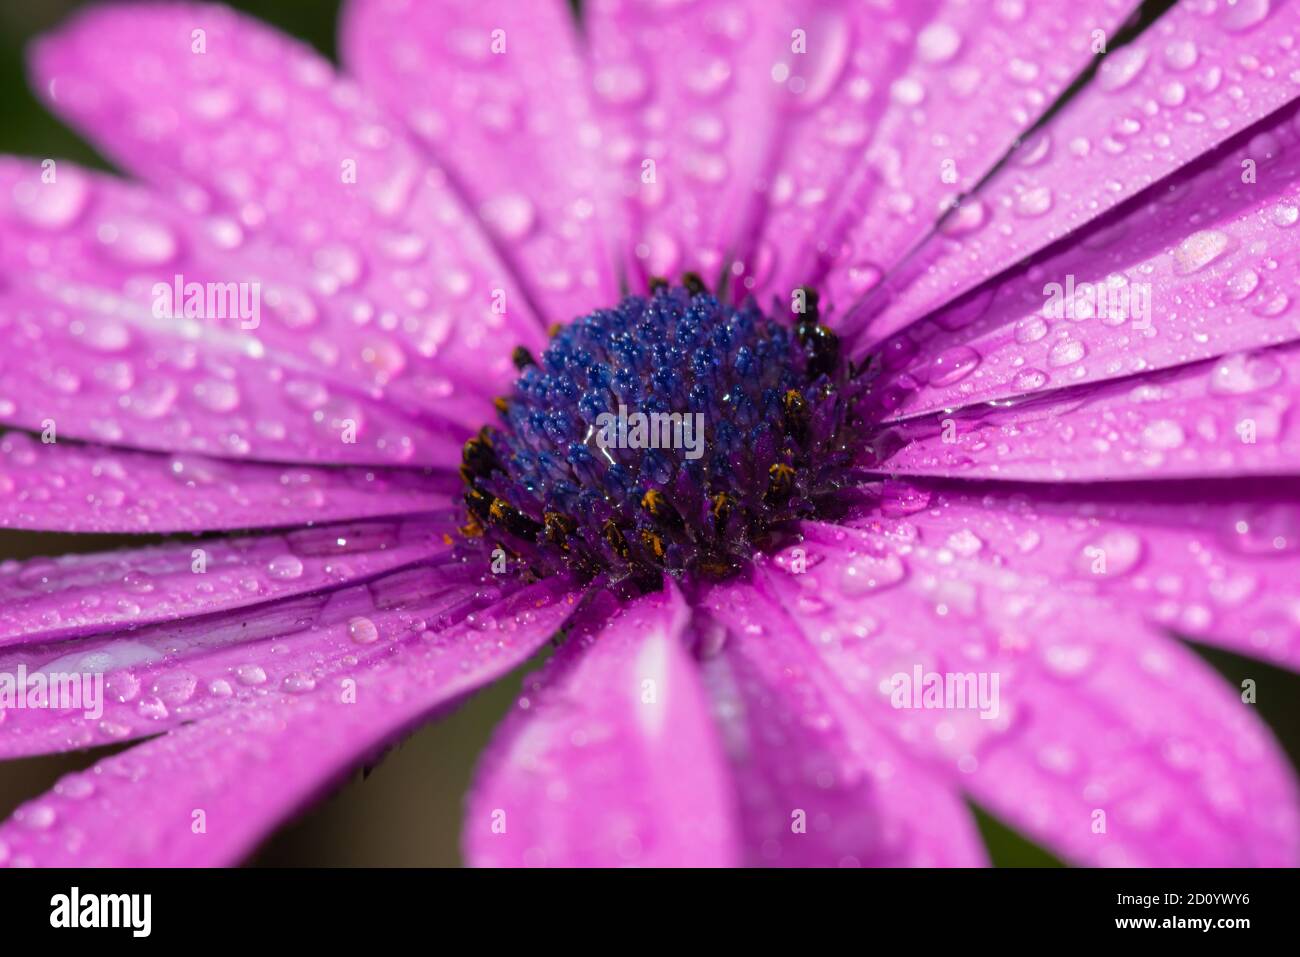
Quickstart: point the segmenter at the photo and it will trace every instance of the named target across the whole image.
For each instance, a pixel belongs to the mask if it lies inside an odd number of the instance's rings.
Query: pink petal
[[[1022,161],[1006,164],[965,206],[948,231],[927,244],[899,275],[875,289],[856,323],[870,317],[872,339],[880,339],[1083,225],[1291,101],[1300,90],[1292,76],[1300,62],[1297,6],[1251,2],[1238,4],[1177,4],[1130,44],[1110,52],[1094,80],[1028,143]],[[851,241],[854,246],[866,240],[857,233]]]
[[[1300,472],[1300,426],[1292,410],[1300,381],[1300,343],[1274,349],[1233,355],[1150,374],[1087,385],[1015,402],[1001,402],[908,420],[873,438],[862,461],[867,467],[888,472],[956,477],[1070,481],[1287,474]]]
[[[972,548],[1023,575],[1051,575],[1072,592],[1082,591],[1114,603],[1162,629],[1300,671],[1300,481],[1294,478],[1234,479],[1219,482],[1133,483],[1066,485],[887,483],[879,497],[887,514],[907,515],[927,540]]]
[[[1300,216],[1300,131],[1296,131],[1297,106],[1290,106],[1076,234],[1053,255],[1039,257],[993,285],[981,288],[894,336],[880,347],[894,373],[900,398],[895,415],[903,415],[1108,379],[1300,338],[1300,319],[1295,315],[1292,264],[1300,250],[1300,229],[1292,228]],[[1242,183],[1243,168],[1253,162],[1256,179]]]
[[[36,45],[33,59],[37,85],[60,115],[67,117],[111,156],[176,199],[194,219],[224,224],[222,234],[249,262],[274,263],[286,309],[266,325],[282,324],[326,359],[362,391],[374,385],[411,410],[437,408],[452,386],[477,394],[487,416],[489,398],[513,379],[510,352],[519,343],[535,347],[544,341],[542,326],[442,171],[351,83],[336,76],[330,64],[305,46],[221,6],[137,5],[90,9]],[[200,30],[204,53],[191,52]]]
[[[468,859],[477,865],[654,866],[719,866],[733,863],[737,855],[730,784],[693,663],[682,645],[690,614],[674,585],[662,593],[644,596],[606,620],[615,602],[602,601],[539,677],[529,678],[522,698],[484,757],[468,802],[463,841]]]
[[[1300,857],[1300,804],[1290,767],[1266,729],[1232,689],[1182,646],[1152,630],[1125,609],[1031,567],[1021,574],[988,555],[973,532],[931,541],[917,520],[863,519],[866,530],[806,524],[804,542],[783,551],[761,569],[763,581],[801,627],[850,698],[931,770],[941,772],[991,810],[1071,861],[1110,865],[1294,865]],[[912,676],[918,667],[924,673],[997,676],[1000,691],[983,719],[978,708],[896,708],[890,703],[895,675]],[[1093,831],[1096,811],[1104,811],[1105,832]]]
[[[0,158],[0,268],[7,286],[0,298],[0,329],[12,347],[0,355],[0,420],[65,438],[230,457],[333,462],[445,462],[469,430],[462,410],[460,426],[443,414],[455,404],[441,401],[400,410],[376,397],[381,391],[360,358],[341,359],[340,345],[350,340],[342,330],[312,337],[306,328],[293,329],[268,315],[288,301],[303,305],[280,281],[285,271],[264,272],[283,255],[267,249],[224,252],[213,237],[214,224],[139,187],[62,162],[48,184],[34,162]],[[233,298],[212,299],[216,316],[184,316],[189,286],[206,303],[207,283],[232,284]],[[392,369],[399,356],[374,339],[354,355],[386,356]],[[480,396],[474,416],[488,404]],[[240,229],[231,218],[224,228]]]
[[[717,282],[726,263],[749,241],[750,228],[764,205],[764,170],[783,119],[772,71],[783,51],[790,49],[792,30],[811,22],[799,0],[738,5],[720,0],[704,0],[691,4],[648,4],[627,0],[593,0],[583,8],[584,30],[589,46],[593,103],[608,135],[607,153],[628,206],[631,235],[619,245],[630,254],[625,267],[637,287],[647,275],[675,276],[687,270],[699,272],[710,285]]]
[[[865,294],[933,229],[955,198],[971,191],[1093,59],[1093,30],[1110,36],[1135,4],[1101,0],[1073,3],[923,3],[910,0],[890,11],[868,4],[842,4],[855,23],[850,62],[831,93],[783,136],[789,143],[774,191],[789,198],[775,207],[764,233],[779,250],[779,276],[772,286],[782,294],[802,283],[825,286],[824,295],[843,310]]]
[[[114,633],[0,649],[5,674],[52,674],[104,676],[103,710],[72,700],[70,706],[12,711],[0,737],[0,754],[12,756],[85,747],[157,734],[168,728],[268,696],[282,699],[309,692],[361,665],[382,662],[433,626],[435,632],[463,619],[475,609],[500,598],[504,590],[494,582],[484,583],[482,572],[442,560],[414,566],[370,580],[358,579],[345,586],[283,597],[275,601],[145,626],[128,634]]]
[[[741,806],[748,863],[759,865],[812,866],[980,866],[987,860],[971,815],[950,783],[912,758],[864,715],[859,701],[848,698],[838,680],[816,653],[814,643],[799,636],[802,625],[747,582],[712,588],[702,603],[721,632],[704,631],[709,656],[703,663],[704,679],[721,725]]]
[[[410,0],[354,0],[345,8],[340,34],[345,63],[447,168],[492,236],[503,257],[512,262],[543,316],[558,323],[613,304],[620,296],[608,240],[623,236],[621,201],[611,192],[588,97],[585,64],[577,43],[576,20],[564,0],[493,0],[434,4]]]
[[[550,582],[524,590],[468,621],[424,638],[408,638],[400,652],[371,668],[344,670],[303,696],[251,700],[104,760],[88,772],[64,778],[51,792],[23,806],[0,829],[0,863],[58,866],[204,866],[237,864],[278,824],[341,781],[350,770],[420,724],[434,712],[519,665],[542,645],[569,614],[576,598]],[[202,810],[203,832],[196,828]]]
[[[766,209],[755,209],[756,222],[741,235],[733,272],[737,300],[749,291],[763,302],[770,294],[785,300],[790,290],[815,277],[814,261],[819,252],[833,247],[827,218],[848,197],[853,174],[863,168],[865,152],[888,101],[890,83],[908,64],[919,28],[934,14],[935,1],[911,2],[896,10],[838,0],[812,5],[788,4],[789,41],[773,50],[770,59],[771,88],[764,95],[783,111],[762,179],[768,185]],[[694,121],[697,137],[714,129],[706,115]]]
[[[82,532],[159,533],[288,526],[430,511],[446,507],[460,488],[459,480],[447,473],[428,474],[406,469],[325,468],[236,463],[196,456],[164,456],[93,445],[45,444],[24,433],[12,432],[0,436],[0,527]]]
[[[5,562],[0,569],[0,647],[60,641],[69,638],[131,630],[147,625],[266,603],[292,595],[333,590],[404,566],[446,555],[451,549],[443,537],[456,529],[456,515],[449,507],[441,517],[368,521],[303,528],[280,534],[198,540],[107,552]]]

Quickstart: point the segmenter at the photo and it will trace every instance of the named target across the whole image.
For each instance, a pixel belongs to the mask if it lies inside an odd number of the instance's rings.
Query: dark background
[[[359,772],[337,793],[272,837],[253,862],[262,865],[453,865],[461,863],[458,846],[462,798],[468,787],[476,757],[517,694],[522,674],[534,664],[475,696],[455,713],[423,729],[393,751],[367,776]],[[23,49],[29,38],[53,27],[82,3],[77,0],[0,0],[0,152],[71,159],[86,165],[111,168],[89,145],[63,126],[37,102],[27,87]],[[1197,648],[1235,686],[1248,676],[1257,682],[1260,715],[1273,727],[1294,763],[1300,763],[1300,677],[1235,655]],[[335,26],[339,0],[237,0],[229,5],[248,11],[313,45],[335,60]],[[47,789],[65,772],[89,766],[112,749],[97,749],[77,754],[28,759],[0,764],[0,819],[19,804]],[[117,547],[128,539],[100,536],[0,531],[0,560]],[[1051,856],[976,809],[995,863],[1005,867],[1058,864]],[[1142,24],[1169,6],[1172,0],[1160,0],[1144,7]]]

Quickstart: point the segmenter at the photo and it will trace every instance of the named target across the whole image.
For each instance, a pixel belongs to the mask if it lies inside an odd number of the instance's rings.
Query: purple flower
[[[0,421],[0,526],[170,536],[129,550],[0,565],[0,756],[17,757],[148,738],[23,806],[0,829],[0,864],[231,864],[358,764],[563,635],[490,746],[468,800],[463,844],[475,864],[984,864],[967,797],[1077,864],[1294,865],[1299,857],[1296,780],[1244,688],[1230,686],[1176,639],[1183,636],[1295,668],[1300,662],[1300,273],[1300,27],[1294,2],[1180,3],[1119,49],[1059,112],[1046,111],[1115,36],[1133,3],[589,0],[579,35],[563,2],[353,0],[340,34],[349,80],[304,46],[218,6],[122,6],[86,11],[34,49],[33,81],[51,105],[140,183],[39,159],[0,161]]]

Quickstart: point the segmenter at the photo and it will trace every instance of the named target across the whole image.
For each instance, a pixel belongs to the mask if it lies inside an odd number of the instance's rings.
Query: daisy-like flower
[[[1178,641],[1181,636],[1292,667],[1300,663],[1300,272],[1300,16],[1280,0],[1183,0],[1087,73],[1135,7],[1125,0],[589,0],[579,28],[559,0],[352,0],[341,24],[346,77],[300,44],[218,6],[111,6],[86,11],[33,48],[33,81],[50,105],[135,179],[128,181],[51,160],[4,159],[0,172],[0,524],[12,528],[153,535],[141,548],[0,566],[0,674],[11,676],[0,750],[8,758],[141,740],[21,807],[0,829],[0,864],[232,864],[360,763],[557,640],[483,758],[465,813],[464,850],[474,864],[754,864],[975,865],[986,862],[969,798],[1073,863],[1111,865],[1296,864],[1299,807],[1292,771],[1251,703]],[[59,700],[86,677],[102,679],[101,706]]]

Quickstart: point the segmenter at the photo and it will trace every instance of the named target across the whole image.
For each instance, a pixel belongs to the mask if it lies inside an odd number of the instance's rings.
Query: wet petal
[[[887,482],[880,497],[886,513],[907,517],[928,540],[973,548],[1022,574],[1051,576],[1071,592],[1084,592],[1112,602],[1164,630],[1300,671],[1300,481],[1294,478],[1230,479],[1220,481],[1062,485],[1058,484]]]
[[[789,143],[772,189],[778,198],[764,232],[780,251],[774,288],[783,296],[801,282],[821,286],[825,300],[842,311],[873,289],[935,226],[957,196],[971,192],[1093,59],[1096,36],[1111,36],[1136,3],[1099,0],[1077,3],[920,3],[910,0],[883,10],[864,4],[842,4],[855,29],[837,87],[808,110],[784,137]],[[974,205],[954,217],[952,231],[970,227],[981,215]],[[1031,140],[1021,154],[1026,161],[1041,160],[1041,145]]]
[[[982,804],[1068,860],[1105,865],[1293,865],[1300,856],[1300,822],[1295,781],[1284,756],[1250,706],[1191,653],[1107,599],[1072,590],[1032,567],[1020,573],[997,562],[974,533],[930,539],[915,521],[868,517],[862,530],[806,523],[804,542],[786,549],[762,569],[766,582],[853,700],[925,765],[944,774]],[[923,698],[925,687],[938,688],[941,698]]]
[[[480,419],[491,414],[488,399],[514,378],[509,353],[519,343],[535,347],[543,341],[542,326],[444,173],[350,82],[337,77],[327,60],[281,34],[220,6],[138,6],[96,8],[82,13],[33,48],[37,84],[58,114],[70,120],[109,155],[177,200],[191,216],[222,223],[222,236],[247,261],[275,264],[279,309],[263,324],[314,350],[360,393],[380,388],[391,401],[415,412],[441,408],[460,390],[477,397]]]
[[[773,70],[792,43],[792,34],[812,21],[802,0],[740,5],[714,0],[688,4],[650,4],[629,0],[595,0],[583,6],[584,30],[589,43],[590,79],[596,111],[607,132],[606,160],[616,169],[618,187],[626,200],[631,233],[619,246],[628,252],[626,267],[636,287],[649,275],[675,276],[687,270],[698,271],[710,286],[717,282],[726,263],[746,245],[764,204],[764,167],[784,121]],[[808,48],[812,57],[823,56],[815,40]]]
[[[1300,250],[1300,230],[1292,228],[1300,218],[1300,135],[1297,106],[1289,106],[1078,233],[1060,248],[969,294],[878,346],[889,367],[896,416],[1114,378],[1300,338],[1300,321],[1294,309],[1294,263]]]
[[[11,432],[0,435],[0,527],[75,532],[152,534],[286,526],[432,511],[446,507],[460,490],[460,481],[449,473],[428,474],[411,469],[343,467],[330,469],[227,461],[196,456],[171,456],[72,443],[45,444],[25,433]]]
[[[816,257],[835,245],[827,223],[831,213],[853,193],[851,176],[863,166],[865,152],[889,100],[890,82],[904,70],[919,32],[938,4],[928,1],[870,7],[840,0],[811,6],[789,5],[790,40],[775,50],[770,66],[771,89],[764,92],[784,113],[763,174],[767,196],[766,209],[759,209],[752,236],[742,234],[731,276],[737,299],[750,292],[764,304],[770,296],[786,300],[791,290],[813,278]],[[722,127],[701,118],[695,122],[697,139]]]
[[[296,319],[317,315],[316,307],[281,282],[286,273],[271,250],[224,252],[210,222],[137,186],[63,162],[46,183],[45,171],[32,162],[0,157],[0,269],[6,288],[0,298],[0,329],[13,347],[0,355],[0,420],[47,434],[124,446],[266,460],[391,463],[447,461],[467,431],[465,409],[450,398],[400,410],[368,382],[371,370],[358,368],[366,355],[395,367],[400,356],[373,342],[347,361],[339,350],[345,334],[315,336],[270,318],[293,301]]]
[[[41,644],[90,635],[103,636],[148,625],[266,603],[288,596],[336,589],[415,562],[429,561],[451,550],[445,537],[456,529],[456,514],[448,507],[440,518],[378,520],[302,528],[281,534],[199,540],[96,553],[0,563],[0,647]]]
[[[588,616],[541,675],[528,679],[523,696],[485,755],[468,802],[463,840],[468,860],[478,865],[653,866],[718,866],[734,863],[737,853],[730,784],[696,671],[683,642],[690,615],[677,589],[671,585],[665,592],[644,596],[607,620],[614,602],[603,603]]]
[[[1294,408],[1300,376],[1300,345],[1232,355],[1150,374],[1061,390],[1025,400],[997,402],[908,420],[873,437],[864,452],[863,465],[883,471],[956,477],[1070,481],[1128,478],[1156,479],[1259,474],[1300,474],[1300,427]]]
[[[870,723],[857,700],[850,700],[809,642],[797,639],[802,624],[748,583],[712,588],[702,603],[715,625],[703,632],[707,650],[702,672],[721,728],[738,794],[748,863],[769,866],[978,866],[987,862],[972,816],[953,786],[910,756],[881,729]]]
[[[308,693],[249,700],[102,761],[86,773],[65,777],[51,792],[24,805],[0,828],[0,863],[54,866],[205,866],[235,864],[248,855],[275,827],[340,782],[349,771],[419,725],[433,713],[520,664],[553,634],[570,612],[575,599],[553,584],[541,584],[520,592],[474,619],[406,641],[400,651],[371,666],[347,665]]]
[[[959,228],[959,237],[936,236],[895,276],[875,290],[851,325],[869,321],[872,340],[882,338],[1090,221],[1290,102],[1300,91],[1295,68],[1300,65],[1300,13],[1295,4],[1262,1],[1236,4],[1177,4],[1127,46],[1111,51],[1093,81],[1045,125],[1026,150],[1047,152],[1037,163],[1007,163],[974,197],[980,211],[976,228]]]
[[[383,661],[416,639],[439,631],[514,590],[514,581],[500,583],[480,570],[438,557],[385,575],[333,583],[315,591],[175,621],[163,621],[127,632],[104,631],[84,638],[20,644],[0,650],[0,667],[5,675],[67,675],[82,688],[82,701],[65,697],[66,705],[11,711],[0,735],[0,753],[9,756],[65,750],[147,736],[255,699],[295,697],[347,676],[348,669]],[[99,675],[103,681],[102,707],[85,707],[86,694],[95,694]]]
[[[414,0],[354,0],[345,8],[340,33],[344,59],[356,74],[454,176],[506,260],[513,263],[542,314],[551,322],[564,322],[617,301],[619,294],[609,239],[624,236],[622,202],[612,193],[601,155],[601,131],[592,119],[585,64],[577,39],[577,24],[569,5],[561,0],[424,3]]]

